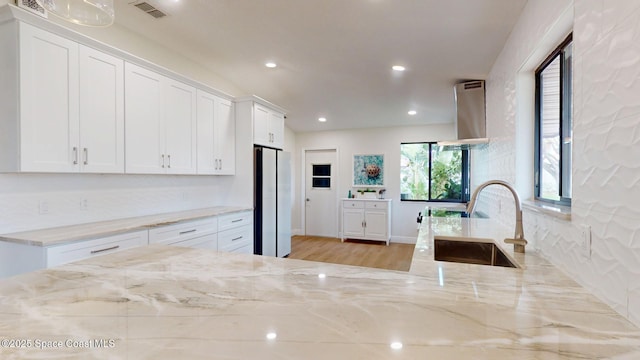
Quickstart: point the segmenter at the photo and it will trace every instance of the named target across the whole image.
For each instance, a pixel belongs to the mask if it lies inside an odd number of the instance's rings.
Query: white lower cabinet
[[[144,246],[148,244],[148,232],[145,230],[122,234],[91,240],[83,241],[65,245],[52,246],[43,248],[46,252],[46,268],[51,267],[100,255],[107,254],[135,247]]]
[[[0,278],[16,275],[23,273],[56,266],[93,257],[151,244],[157,244],[215,250],[226,252],[253,254],[253,211],[249,210],[194,220],[187,220],[165,225],[152,226],[143,230],[134,231],[93,239],[81,240],[59,245],[45,246],[29,245],[24,243],[5,241],[0,241]]]
[[[228,252],[253,254],[253,211],[245,211],[236,213],[219,216],[218,251]]]
[[[343,199],[342,204],[342,241],[348,238],[367,240],[385,241],[388,246],[390,239],[391,217],[391,200],[369,200]]]
[[[224,252],[243,253],[253,254],[253,211],[243,211],[199,220],[182,222],[175,224],[157,227],[153,228],[149,230],[149,244],[163,244],[175,246],[180,246],[196,248],[213,249]]]
[[[176,224],[156,227],[149,230],[149,244],[162,244],[187,247],[213,249],[218,249],[217,233],[218,229],[218,219],[214,217],[204,219],[182,222]]]

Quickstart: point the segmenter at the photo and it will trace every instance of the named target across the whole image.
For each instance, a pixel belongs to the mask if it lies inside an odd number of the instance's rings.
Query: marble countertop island
[[[152,245],[18,276],[0,281],[0,359],[413,359],[640,359],[640,330],[531,251],[516,259],[524,269],[514,269],[433,261],[432,248],[433,234],[488,235],[502,236],[489,219],[431,219],[423,222],[410,273],[296,260]]]

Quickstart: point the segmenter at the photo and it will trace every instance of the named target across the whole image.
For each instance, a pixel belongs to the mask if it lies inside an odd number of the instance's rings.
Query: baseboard
[[[417,240],[417,234],[415,237],[401,236],[392,236],[391,238],[391,242],[394,243],[412,244],[416,244]]]
[[[409,236],[391,236],[390,241],[392,243],[412,244],[416,244],[417,240],[417,235],[413,237]],[[305,235],[299,230],[301,229],[292,229],[292,236],[297,235]],[[337,238],[341,238],[341,233],[339,233]]]

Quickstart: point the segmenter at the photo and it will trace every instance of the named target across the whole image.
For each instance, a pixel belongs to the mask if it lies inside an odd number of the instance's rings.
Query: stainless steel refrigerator
[[[254,147],[254,254],[268,256],[287,257],[291,251],[291,158],[290,153],[264,147]]]

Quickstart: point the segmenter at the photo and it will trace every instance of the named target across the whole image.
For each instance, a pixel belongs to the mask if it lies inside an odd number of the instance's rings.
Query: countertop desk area
[[[500,241],[506,234],[491,219],[425,219],[422,225],[410,273],[204,250],[151,245],[0,280],[0,358],[8,359],[323,359],[640,359],[640,330],[537,255],[531,248],[522,256],[513,256],[523,268],[514,269],[433,261],[433,234],[499,236]],[[29,340],[31,344],[11,342],[6,340]],[[37,349],[42,343],[56,348]]]

